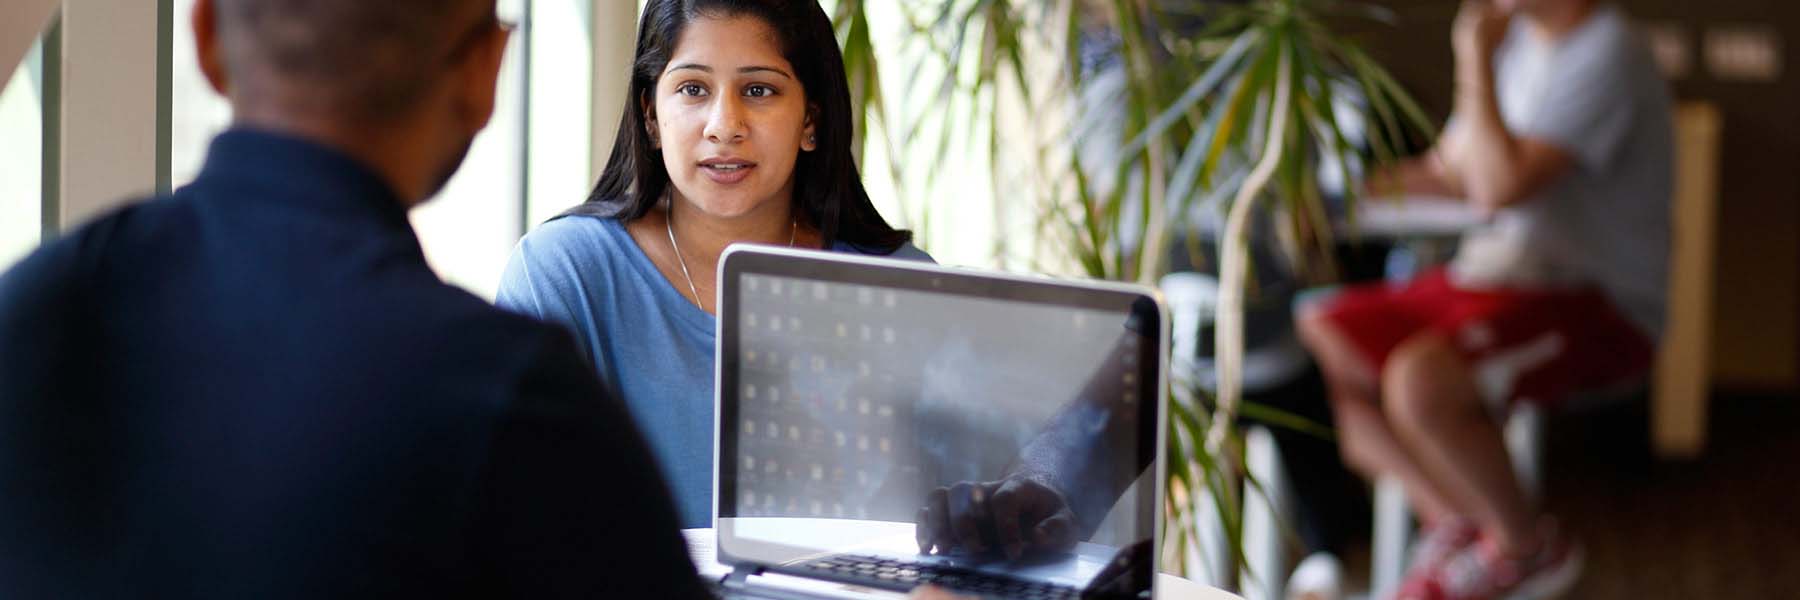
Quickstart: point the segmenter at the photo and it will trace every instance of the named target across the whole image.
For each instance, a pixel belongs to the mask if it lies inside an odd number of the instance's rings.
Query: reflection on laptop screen
[[[764,566],[923,577],[919,570],[954,567],[1078,587],[1087,585],[1121,549],[1147,549],[1154,534],[1154,489],[1149,469],[1155,456],[1160,328],[1155,303],[1140,295],[931,271],[887,271],[862,265],[814,265],[799,273],[745,268],[726,284],[728,300],[721,315],[722,386],[719,503],[722,552]],[[844,556],[867,557],[874,566],[846,564]]]

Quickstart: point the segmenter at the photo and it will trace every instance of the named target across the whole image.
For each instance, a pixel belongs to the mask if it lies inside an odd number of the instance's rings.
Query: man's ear
[[[819,112],[817,105],[808,103],[807,107],[802,135],[801,146],[802,151],[812,152],[818,148],[817,133],[817,116]]]
[[[222,96],[229,98],[231,85],[219,38],[218,21],[214,0],[196,0],[190,18],[190,24],[193,29],[197,59],[201,71],[213,90]]]
[[[460,72],[460,94],[464,100],[466,111],[463,116],[472,130],[479,131],[487,126],[495,110],[497,94],[498,80],[512,31],[508,29],[496,27],[487,39],[470,53]]]

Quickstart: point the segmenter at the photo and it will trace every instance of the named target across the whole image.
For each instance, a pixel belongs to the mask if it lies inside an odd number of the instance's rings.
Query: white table
[[[712,528],[684,529],[683,534],[687,540],[691,557],[702,576],[711,579],[721,578],[732,572],[730,567],[718,562],[716,555],[716,534]],[[1156,598],[1180,600],[1243,600],[1237,596],[1169,574],[1158,574]],[[794,585],[798,589],[806,590],[806,582],[790,578],[782,578],[782,583]],[[816,591],[821,594],[828,594],[835,585],[820,585]],[[878,593],[865,595],[865,597],[891,597],[887,594]],[[906,538],[911,539],[910,524],[904,533]],[[892,598],[905,598],[900,594],[891,594]],[[845,523],[852,524],[857,522],[851,521]]]
[[[1404,251],[1402,263],[1391,262],[1397,257],[1390,256],[1387,276],[1408,278],[1426,267],[1447,262],[1462,234],[1485,223],[1487,219],[1460,199],[1425,196],[1386,197],[1368,198],[1358,203],[1354,223],[1343,219],[1334,224],[1338,236],[1353,239],[1378,239],[1394,243],[1396,250]]]
[[[1454,237],[1483,223],[1485,219],[1460,199],[1429,196],[1407,196],[1403,197],[1378,197],[1364,198],[1357,203],[1354,224],[1346,220],[1337,223],[1336,228],[1340,234],[1393,239],[1424,237]]]

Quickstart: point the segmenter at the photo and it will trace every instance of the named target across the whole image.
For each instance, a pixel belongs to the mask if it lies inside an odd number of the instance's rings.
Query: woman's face
[[[647,112],[650,134],[659,146],[676,195],[707,214],[724,218],[742,217],[761,211],[785,210],[792,198],[795,166],[799,152],[816,148],[805,90],[778,46],[773,29],[755,17],[700,18],[688,23],[657,84]]]

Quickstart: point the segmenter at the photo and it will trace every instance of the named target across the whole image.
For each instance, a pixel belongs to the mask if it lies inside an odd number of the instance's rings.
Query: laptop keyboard
[[[1037,582],[985,573],[968,569],[903,561],[872,556],[854,555],[839,555],[796,565],[803,569],[871,582],[884,587],[906,589],[928,583],[963,593],[972,593],[984,596],[1033,600],[1049,600],[1078,599],[1081,591],[1073,587],[1044,582]]]

